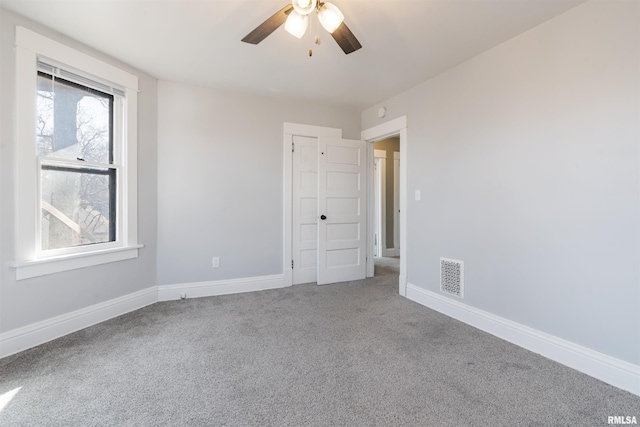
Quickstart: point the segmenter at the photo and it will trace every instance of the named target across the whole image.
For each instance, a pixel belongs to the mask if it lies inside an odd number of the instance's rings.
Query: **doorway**
[[[399,153],[393,155],[394,173],[397,188],[394,205],[393,215],[397,215],[397,220],[394,220],[393,247],[398,249],[397,254],[400,258],[398,289],[400,295],[406,296],[407,280],[407,263],[409,243],[407,239],[407,163],[408,155],[407,116],[402,116],[379,125],[368,128],[361,132],[361,139],[369,143],[369,162],[370,166],[369,183],[374,181],[374,143],[397,135],[399,139]],[[374,215],[374,188],[370,185],[369,227],[367,232],[373,242],[375,224]],[[368,249],[367,277],[374,277],[374,244],[369,244]]]
[[[369,167],[366,183],[373,183],[373,165],[374,153],[373,142],[395,135],[399,135],[400,145],[398,176],[398,202],[399,206],[398,213],[399,241],[402,246],[400,253],[399,295],[406,296],[407,274],[407,233],[406,228],[407,148],[407,117],[403,116],[361,131],[361,140],[368,142],[367,147],[367,163]],[[283,151],[284,157],[283,196],[283,281],[285,286],[293,285],[292,256],[292,162],[293,154],[292,149],[293,135],[299,135],[319,138],[323,136],[342,138],[342,129],[291,123],[283,123],[284,138]],[[373,236],[373,185],[368,185],[366,238],[368,242]],[[373,247],[370,243],[366,245],[366,277],[374,277],[374,264]]]
[[[374,235],[373,239],[374,257],[378,258],[385,257],[400,257],[399,206],[399,183],[400,147],[399,134],[378,141],[374,141]]]

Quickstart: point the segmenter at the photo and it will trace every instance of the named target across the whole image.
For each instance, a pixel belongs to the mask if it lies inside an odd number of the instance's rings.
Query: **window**
[[[18,259],[14,264],[17,280],[78,268],[137,257],[137,239],[136,156],[137,78],[131,74],[21,27],[16,28],[17,164],[17,182],[16,251]]]
[[[39,68],[51,68],[51,74],[39,70],[37,81],[36,121],[36,153],[38,157],[41,213],[39,217],[40,247],[41,252],[68,250],[75,247],[116,241],[116,225],[119,219],[116,210],[116,186],[118,170],[114,162],[114,120],[121,120],[114,116],[114,96],[55,76],[55,68],[42,63]]]

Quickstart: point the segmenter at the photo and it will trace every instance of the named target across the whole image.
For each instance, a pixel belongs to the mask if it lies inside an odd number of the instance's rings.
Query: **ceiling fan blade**
[[[293,5],[288,4],[265,21],[248,34],[241,40],[244,42],[254,44],[258,44],[268,36],[285,22],[289,14],[293,9]]]
[[[361,48],[362,46],[355,36],[347,26],[344,22],[332,33],[333,38],[342,49],[346,55],[347,54],[351,53]]]

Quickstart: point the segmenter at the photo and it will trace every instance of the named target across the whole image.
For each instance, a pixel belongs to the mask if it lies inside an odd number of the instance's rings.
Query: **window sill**
[[[82,268],[130,259],[138,258],[138,250],[145,245],[134,245],[121,248],[109,249],[80,254],[68,255],[50,258],[27,261],[20,261],[14,262],[12,266],[15,270],[16,280],[21,280],[61,272]]]

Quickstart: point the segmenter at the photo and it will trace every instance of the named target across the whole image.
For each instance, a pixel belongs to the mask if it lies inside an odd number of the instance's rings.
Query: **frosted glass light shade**
[[[289,15],[285,23],[285,30],[296,37],[300,39],[305,33],[309,23],[309,19],[308,15],[299,15],[294,9]]]
[[[317,0],[292,0],[292,5],[297,13],[301,15],[307,15],[311,13],[315,9],[317,4]]]
[[[318,17],[321,24],[329,33],[333,33],[341,24],[344,20],[344,16],[337,6],[331,3],[325,2],[318,12]]]

